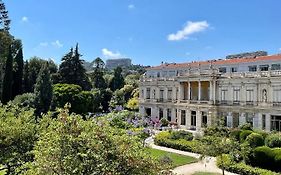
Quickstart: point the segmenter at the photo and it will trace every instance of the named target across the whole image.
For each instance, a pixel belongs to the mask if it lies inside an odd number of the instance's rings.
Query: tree
[[[23,59],[23,55],[22,48],[20,48],[15,58],[14,63],[15,61],[13,72],[13,89],[12,96],[13,98],[18,95],[23,93],[23,66],[24,62]]]
[[[131,136],[127,134],[127,131],[116,128],[110,126],[107,120],[100,119],[98,120],[83,120],[81,116],[73,114],[69,115],[68,110],[65,109],[60,112],[57,119],[48,119],[47,116],[41,121],[48,121],[43,123],[45,130],[41,132],[39,140],[36,144],[34,152],[35,154],[35,160],[30,169],[25,174],[39,175],[44,174],[48,175],[55,174],[110,174],[126,175],[131,174],[138,175],[145,174],[154,175],[159,174],[164,165],[155,159],[151,158],[149,154],[141,144],[136,136]]]
[[[1,170],[7,170],[4,172],[8,175],[13,174],[20,174],[19,171],[15,172],[17,168],[28,162],[33,161],[33,156],[32,152],[34,144],[37,139],[37,126],[33,114],[33,109],[22,109],[17,106],[11,105],[4,106],[0,105],[0,134],[1,132],[0,143],[1,148],[0,151],[0,158]]]
[[[2,98],[2,102],[5,104],[9,101],[10,101],[12,97],[12,93],[13,77],[13,59],[11,47],[9,49],[9,53],[6,61],[5,72],[3,82]]]
[[[109,111],[109,107],[110,101],[112,97],[113,93],[109,88],[105,89],[102,89],[101,92],[102,97],[101,98],[101,102],[102,110],[103,112],[107,112]]]
[[[11,20],[9,19],[8,12],[6,9],[4,2],[1,1],[3,0],[0,0],[0,25],[2,26],[2,30],[8,31],[10,28],[10,24]]]
[[[62,62],[59,68],[59,77],[61,78],[60,82],[62,83],[71,84],[75,84],[81,86],[83,90],[89,90],[91,89],[91,85],[87,76],[85,68],[83,66],[83,60],[80,59],[81,55],[78,50],[78,45],[77,43],[75,51],[73,53],[73,49],[71,48],[70,52],[65,55],[62,59]]]
[[[111,82],[111,83],[110,87],[112,91],[114,91],[123,87],[124,85],[124,79],[122,75],[122,69],[121,67],[117,67],[114,71],[114,76]]]
[[[90,74],[91,76],[91,80],[94,88],[103,89],[105,89],[107,85],[106,84],[104,77],[103,78],[104,72],[104,63],[99,57],[95,59],[93,63],[94,63],[94,69],[92,73]]]
[[[23,71],[23,92],[32,92],[32,87],[29,77],[29,62],[27,61],[25,61]]]
[[[37,116],[41,114],[41,113],[45,113],[48,112],[49,109],[51,104],[53,94],[52,83],[50,78],[50,74],[49,70],[48,63],[45,63],[45,65],[43,65],[40,71],[37,79],[36,82],[34,90],[35,96],[35,106],[36,110],[35,112]]]

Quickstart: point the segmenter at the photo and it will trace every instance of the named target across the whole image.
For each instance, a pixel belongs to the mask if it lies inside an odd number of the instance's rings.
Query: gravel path
[[[177,167],[172,171],[178,175],[191,175],[196,172],[200,171],[201,172],[205,172],[222,173],[222,170],[217,167],[216,164],[216,158],[212,157],[206,157],[205,159],[196,163],[189,164]],[[196,158],[200,158],[200,154],[193,153],[174,149],[160,146],[155,145],[153,142],[153,138],[151,137],[146,140],[147,145],[155,149],[157,149],[178,154],[185,155]],[[227,172],[225,170],[225,175],[238,175],[238,174]]]

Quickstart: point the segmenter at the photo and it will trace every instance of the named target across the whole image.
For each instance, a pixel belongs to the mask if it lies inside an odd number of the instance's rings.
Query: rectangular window
[[[273,92],[273,105],[276,106],[281,106],[281,89],[274,89]]]
[[[162,119],[163,117],[163,109],[161,108],[159,108],[159,119]]]
[[[186,111],[185,110],[181,110],[181,125],[186,125]]]
[[[168,97],[167,96],[168,100],[172,100],[172,89],[168,89],[168,93],[167,95]]]
[[[253,94],[254,96],[253,89],[249,89],[247,90],[246,91],[246,102],[248,105],[252,105],[253,103],[253,98],[254,98]]]
[[[266,115],[263,114],[262,117],[262,129],[264,130],[266,126]]]
[[[167,120],[170,121],[171,121],[171,109],[167,109]]]
[[[256,72],[257,70],[257,66],[255,64],[254,66],[250,66],[248,67],[250,72]]]
[[[160,101],[163,101],[164,97],[164,90],[162,89],[160,89]]]
[[[196,111],[191,111],[191,126],[196,126]]]
[[[240,100],[240,89],[234,89],[233,98],[234,103],[235,102],[239,102]]]
[[[146,99],[150,99],[150,88],[147,88],[146,91]]]
[[[221,92],[221,101],[222,103],[226,103],[227,97],[227,90],[226,89],[222,89]]]
[[[268,71],[269,65],[260,65],[259,67],[260,71]]]
[[[237,67],[232,67],[231,70],[231,72],[237,72]]]
[[[271,69],[272,70],[280,70],[281,68],[280,64],[272,64]]]
[[[226,67],[220,67],[219,70],[220,73],[226,73]]]

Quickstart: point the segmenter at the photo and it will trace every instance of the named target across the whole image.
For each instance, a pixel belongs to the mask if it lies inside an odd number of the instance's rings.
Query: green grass
[[[166,156],[170,157],[173,162],[172,165],[173,167],[177,167],[183,165],[193,163],[198,161],[197,159],[192,157],[178,154],[164,151],[156,149],[150,148],[148,148],[148,150],[151,154],[153,158],[154,157],[160,159],[165,156]]]
[[[197,172],[192,175],[222,175],[218,173],[217,173],[203,172]]]

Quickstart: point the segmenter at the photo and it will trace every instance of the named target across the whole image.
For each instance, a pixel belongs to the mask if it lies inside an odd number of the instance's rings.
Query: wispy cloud
[[[49,45],[48,42],[41,42],[39,45],[39,46],[46,47]]]
[[[121,53],[117,51],[118,52],[115,52],[111,51],[106,48],[103,48],[102,51],[103,56],[105,56],[107,58],[118,58],[122,57]]]
[[[21,22],[28,22],[29,21],[28,17],[24,16],[21,18]]]
[[[58,40],[55,41],[51,43],[51,44],[56,47],[59,48],[63,47],[63,44]]]
[[[131,10],[135,9],[135,5],[134,4],[130,4],[129,6],[128,4],[128,9]]]
[[[185,39],[188,39],[190,35],[191,35],[195,33],[201,32],[205,30],[209,27],[209,25],[207,21],[199,21],[195,22],[189,21],[184,25],[183,29],[180,30],[175,33],[169,34],[167,38],[170,41],[177,41]]]

